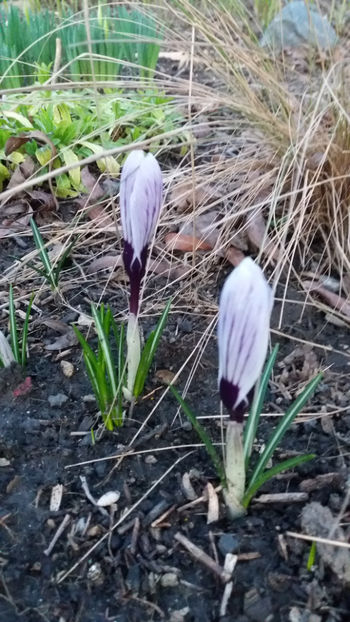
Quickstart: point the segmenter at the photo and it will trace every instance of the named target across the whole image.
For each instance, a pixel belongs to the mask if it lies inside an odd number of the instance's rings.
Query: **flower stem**
[[[140,334],[137,317],[134,313],[130,313],[128,321],[126,338],[127,344],[127,385],[125,393],[125,397],[130,401],[132,400],[135,381],[136,376],[140,361],[141,353],[141,345]]]
[[[243,424],[235,421],[229,421],[226,434],[226,456],[225,467],[227,487],[224,491],[224,497],[230,518],[235,519],[245,514],[245,510],[242,503],[245,490],[245,464],[242,438]]]

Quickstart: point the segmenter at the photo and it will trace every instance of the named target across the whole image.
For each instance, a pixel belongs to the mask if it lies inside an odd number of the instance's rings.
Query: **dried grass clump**
[[[177,0],[177,19],[184,20],[192,29],[192,58],[205,68],[208,79],[215,77],[217,104],[226,110],[226,120],[231,115],[238,131],[231,136],[240,149],[236,157],[226,162],[230,168],[233,186],[240,180],[241,192],[236,191],[235,208],[242,222],[242,212],[246,212],[244,228],[248,227],[253,215],[263,212],[266,223],[265,243],[259,247],[270,259],[276,259],[276,244],[279,248],[279,275],[282,269],[308,269],[312,267],[326,273],[336,272],[342,277],[349,269],[349,249],[350,231],[348,214],[350,194],[350,123],[345,104],[349,99],[349,83],[341,73],[346,60],[336,62],[330,55],[321,57],[315,51],[312,60],[308,51],[300,68],[300,50],[296,56],[293,70],[293,53],[289,51],[285,67],[283,54],[277,58],[269,56],[258,44],[253,18],[249,19],[247,12],[228,10],[223,3],[206,2],[207,16],[187,0]],[[245,180],[236,172],[244,166],[246,170]],[[246,137],[244,145],[239,137]]]

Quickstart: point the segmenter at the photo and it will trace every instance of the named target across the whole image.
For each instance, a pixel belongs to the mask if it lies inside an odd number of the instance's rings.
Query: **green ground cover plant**
[[[102,96],[97,107],[93,90],[85,89],[78,94],[74,91],[47,91],[34,93],[24,99],[22,95],[9,95],[3,104],[0,120],[0,187],[9,178],[15,169],[29,157],[33,163],[34,169],[44,173],[65,164],[70,165],[94,153],[98,155],[102,150],[125,145],[157,135],[162,131],[166,132],[181,126],[185,120],[174,104],[174,100],[163,93],[153,89],[126,95],[121,91],[110,90]],[[75,197],[86,190],[81,182],[81,170],[79,166],[67,173],[57,176],[53,184],[55,195],[59,198]],[[119,173],[121,160],[111,156],[96,160],[99,171],[116,177]],[[157,141],[151,148],[157,149]]]

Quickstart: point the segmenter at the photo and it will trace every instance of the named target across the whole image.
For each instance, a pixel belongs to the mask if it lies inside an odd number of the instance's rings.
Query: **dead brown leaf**
[[[45,350],[52,351],[63,350],[71,347],[77,345],[78,341],[76,336],[72,328],[69,328],[67,332],[59,337],[52,343],[45,346]]]
[[[205,241],[196,237],[187,234],[177,233],[168,233],[165,237],[165,245],[166,249],[172,251],[193,252],[199,250],[203,250],[205,251],[212,250],[212,245]]]
[[[178,182],[174,187],[171,192],[170,200],[180,214],[193,209],[194,203],[196,207],[206,205],[212,203],[220,198],[216,188],[210,187],[212,186],[199,182],[194,188],[192,178]]]
[[[266,224],[261,210],[257,210],[253,215],[249,217],[246,228],[247,236],[252,245],[257,248],[269,257],[272,261],[277,262],[280,257],[280,251],[271,241],[268,236]]]
[[[7,156],[14,152],[18,150],[21,146],[29,141],[28,137],[25,135],[19,135],[17,136],[13,136],[9,137],[5,144],[4,151],[5,155]]]
[[[100,199],[104,195],[104,191],[97,178],[92,174],[87,165],[81,169],[81,181],[83,185],[84,185],[88,192],[88,197],[83,197],[86,205],[88,201],[88,203],[93,203]]]
[[[303,285],[307,292],[311,294],[315,293],[319,295],[335,309],[342,313],[348,317],[350,317],[350,305],[348,301],[341,296],[334,293],[330,291],[325,287],[318,282],[310,281],[304,281]]]

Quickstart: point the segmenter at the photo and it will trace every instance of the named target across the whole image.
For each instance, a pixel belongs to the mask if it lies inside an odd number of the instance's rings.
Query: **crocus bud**
[[[260,375],[266,356],[268,344],[270,318],[273,300],[272,291],[265,278],[262,271],[251,258],[245,258],[226,280],[220,297],[218,329],[219,365],[219,389],[222,402],[229,412],[231,420],[241,423],[254,386]]]
[[[150,153],[146,153],[140,150],[135,150],[130,152],[123,166],[120,185],[120,198],[121,220],[124,238],[124,246],[123,259],[125,268],[130,280],[130,312],[137,315],[139,303],[139,297],[141,281],[145,273],[147,254],[147,249],[158,221],[162,200],[162,174],[156,158]]]

